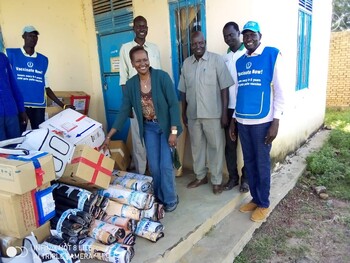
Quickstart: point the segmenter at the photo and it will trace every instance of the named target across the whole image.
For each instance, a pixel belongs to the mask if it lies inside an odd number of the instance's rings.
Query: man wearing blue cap
[[[60,101],[49,87],[47,77],[48,61],[47,57],[35,51],[35,47],[37,44],[39,32],[34,26],[27,26],[23,28],[22,37],[24,40],[24,44],[23,48],[10,48],[6,49],[7,55],[12,66],[18,86],[22,93],[24,101],[24,104],[32,129],[37,129],[42,122],[44,122],[45,118],[46,98],[45,94],[53,100],[53,101],[64,109],[69,108],[76,109],[71,105],[65,105]],[[27,126],[27,121],[21,121],[20,125],[21,127],[21,132],[25,131]]]
[[[270,154],[272,141],[276,138],[279,126],[279,120],[282,116],[285,102],[284,99],[284,89],[281,66],[281,53],[277,48],[265,46],[261,44],[261,35],[259,24],[253,21],[249,21],[244,25],[242,33],[244,46],[247,50],[246,54],[240,57],[236,62],[237,76],[237,87],[236,110],[230,124],[230,131],[231,139],[235,140],[237,136],[235,133],[235,126],[237,125],[242,146],[244,162],[248,179],[252,200],[248,203],[240,207],[240,212],[253,212],[251,216],[251,220],[257,222],[261,222],[265,220],[269,213],[269,204],[271,170]]]

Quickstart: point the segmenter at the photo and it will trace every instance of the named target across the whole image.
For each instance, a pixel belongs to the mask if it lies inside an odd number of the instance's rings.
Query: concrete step
[[[199,241],[183,256],[176,262],[183,263],[200,263],[213,262],[232,263],[237,255],[241,252],[244,247],[250,240],[255,230],[260,227],[262,223],[256,223],[250,220],[251,213],[242,213],[238,211],[239,204],[233,210]],[[299,177],[304,171],[306,167],[305,158],[312,152],[320,148],[329,134],[326,130],[318,133],[301,148],[292,157],[288,157],[284,163],[278,167],[272,175],[271,190],[270,200],[271,204],[270,208],[273,209],[295,185]],[[243,203],[252,200],[249,196]]]
[[[163,263],[176,262],[212,229],[216,225],[223,219],[233,211],[233,209],[249,194],[240,194],[237,187],[230,191],[224,192],[219,195],[212,194],[212,186],[210,183],[194,189],[187,189],[186,186],[195,176],[187,172],[184,176],[178,177],[176,179],[177,186],[180,202],[176,210],[171,213],[166,213],[165,218],[161,220],[165,228],[165,237],[161,239],[156,243],[151,243],[144,239],[138,238],[135,247],[135,256],[132,260],[133,263],[139,263],[143,262],[152,263]]]

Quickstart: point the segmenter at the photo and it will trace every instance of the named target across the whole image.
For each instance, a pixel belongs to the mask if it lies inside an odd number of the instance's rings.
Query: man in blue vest
[[[0,117],[0,141],[13,138],[20,136],[19,117],[21,122],[25,122],[27,118],[24,107],[23,98],[21,93],[18,87],[15,79],[8,59],[4,53],[0,52]]]
[[[240,207],[240,212],[252,212],[251,220],[257,222],[261,222],[265,220],[269,213],[269,202],[271,171],[270,153],[272,141],[277,137],[279,125],[279,120],[282,116],[285,102],[284,88],[281,63],[281,53],[277,48],[265,46],[261,43],[261,37],[260,28],[258,22],[250,21],[243,26],[243,42],[247,52],[237,60],[236,64],[237,74],[237,81],[236,90],[237,94],[235,112],[230,124],[230,133],[231,139],[236,140],[235,126],[238,125],[238,132],[242,145],[244,164],[248,178],[249,186],[252,199],[249,203],[245,204]]]
[[[55,103],[64,109],[69,108],[75,109],[75,107],[71,105],[65,105],[60,101],[49,87],[47,77],[48,61],[47,57],[35,51],[35,48],[37,44],[39,32],[34,26],[26,26],[23,30],[22,38],[24,39],[24,44],[23,48],[10,48],[6,49],[7,55],[11,64],[20,90],[21,90],[24,100],[24,104],[32,129],[37,129],[41,123],[45,121],[46,95],[52,99]],[[25,131],[28,123],[20,122],[21,132]]]

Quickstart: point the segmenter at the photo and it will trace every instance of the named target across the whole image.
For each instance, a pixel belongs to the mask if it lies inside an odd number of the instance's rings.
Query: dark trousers
[[[225,141],[226,139],[225,148],[225,157],[227,168],[229,175],[229,179],[234,181],[237,182],[239,181],[239,175],[237,165],[237,139],[236,141],[232,141],[229,135],[229,126],[225,128]],[[242,170],[241,183],[247,182],[247,180],[246,175],[244,166],[243,168],[242,166]],[[234,109],[228,109],[228,118],[230,121],[234,112]],[[238,134],[237,124],[235,134]]]
[[[18,118],[19,120],[18,115],[13,115],[15,116],[0,116],[0,141],[13,138],[20,137],[21,134],[20,131],[19,123]]]
[[[229,126],[225,128],[225,141],[226,139],[225,146],[225,156],[227,168],[229,174],[229,178],[230,180],[239,181],[239,176],[237,168],[237,139],[236,141],[232,141],[229,135]],[[234,109],[228,109],[228,117],[230,121],[234,112]],[[236,133],[237,135],[237,130]]]
[[[271,163],[270,158],[271,144],[265,144],[265,139],[267,132],[271,125],[271,121],[267,123],[252,125],[245,125],[237,123],[240,138],[242,146],[245,168],[248,177],[250,192],[253,198],[252,202],[263,208],[268,208],[270,204],[269,200],[271,176]]]
[[[31,125],[31,129],[38,129],[40,124],[45,121],[45,108],[39,108],[25,107],[26,113],[29,119]],[[21,134],[22,133],[26,130],[27,125],[23,125],[23,123],[20,123]]]

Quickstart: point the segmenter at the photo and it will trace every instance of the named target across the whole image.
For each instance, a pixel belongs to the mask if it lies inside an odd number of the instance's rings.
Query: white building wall
[[[314,132],[323,123],[325,108],[327,76],[328,55],[332,6],[332,0],[313,1],[313,23],[309,88],[295,92],[297,41],[298,1],[282,0],[206,0],[207,49],[211,51],[222,54],[227,48],[222,36],[222,26],[229,21],[236,21],[241,27],[249,20],[256,20],[261,25],[262,41],[267,44],[281,49],[286,71],[285,83],[288,94],[288,102],[284,118],[281,122],[279,135],[273,145],[272,156],[281,157],[287,153],[294,150]],[[52,90],[83,90],[91,95],[90,116],[105,124],[105,117],[100,76],[100,69],[91,0],[51,0],[47,1],[37,0],[0,0],[0,24],[6,47],[19,47],[23,45],[21,31],[24,25],[31,24],[37,27],[40,33],[37,50],[49,57],[49,74]],[[134,16],[141,15],[147,18],[149,27],[148,40],[157,44],[161,50],[162,68],[172,76],[170,29],[168,0],[133,0]]]
[[[101,86],[99,62],[92,10],[91,1],[87,0],[51,0],[47,1],[37,0],[0,0],[0,24],[3,36],[5,47],[22,47],[24,43],[22,37],[22,30],[25,25],[34,25],[40,33],[36,51],[46,55],[49,59],[49,69],[48,73],[51,90],[61,90],[65,91],[74,90],[84,91],[91,95],[89,116],[105,124],[105,116]]]

